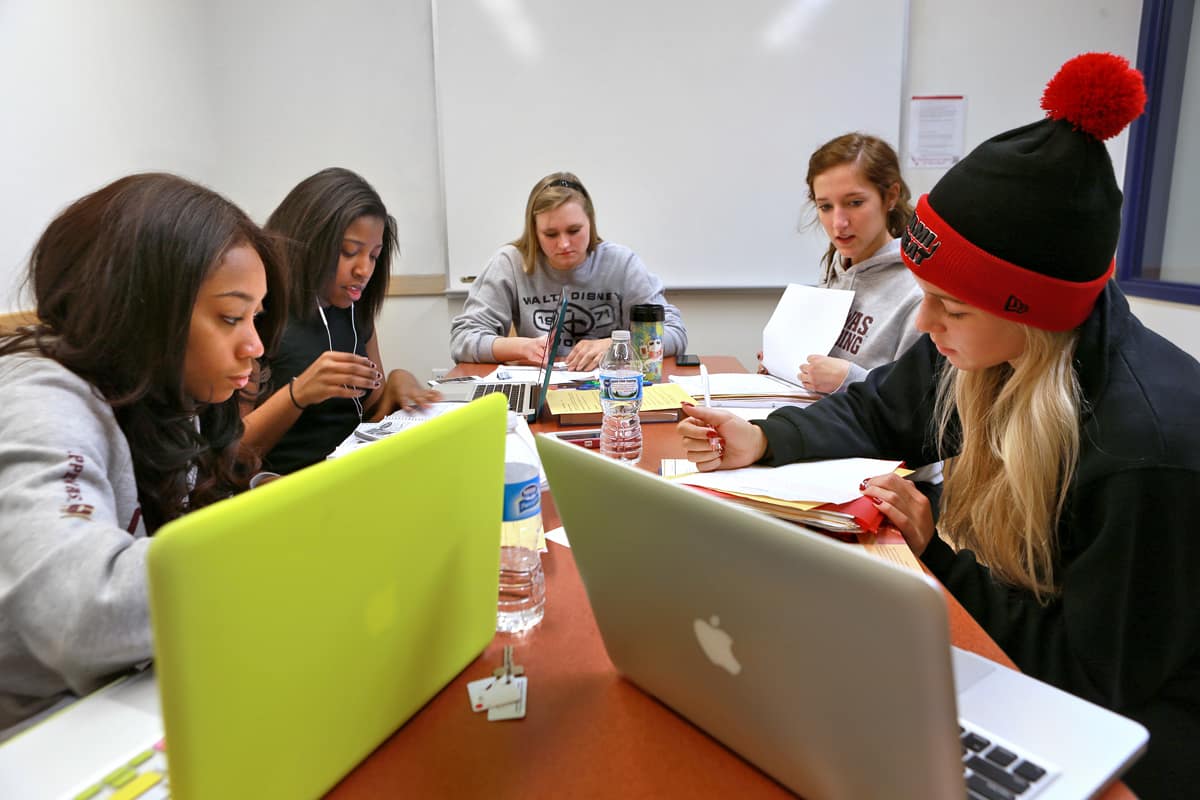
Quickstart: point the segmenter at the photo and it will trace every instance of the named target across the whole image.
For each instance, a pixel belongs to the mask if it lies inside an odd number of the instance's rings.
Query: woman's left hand
[[[827,356],[815,355],[810,355],[805,364],[801,365],[797,376],[804,388],[824,394],[829,394],[837,391],[845,380],[850,368],[850,362],[846,360]]]
[[[422,385],[413,374],[406,370],[398,369],[390,372],[383,390],[383,394],[372,415],[372,421],[377,421],[396,410],[419,408],[440,400],[442,396],[439,391]]]
[[[600,361],[611,344],[611,339],[587,339],[577,342],[565,358],[566,368],[570,371],[590,371],[598,368]]]
[[[935,534],[935,528],[929,499],[921,493],[913,482],[893,472],[867,479],[860,487],[864,496],[871,498],[878,506],[883,514],[901,533],[914,555],[920,557]]]

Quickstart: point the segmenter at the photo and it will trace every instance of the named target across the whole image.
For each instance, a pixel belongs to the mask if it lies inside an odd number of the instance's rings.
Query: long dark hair
[[[894,239],[900,237],[914,211],[911,202],[911,191],[903,179],[899,160],[895,151],[886,141],[868,134],[854,132],[839,136],[825,143],[811,155],[806,176],[809,202],[815,202],[814,182],[817,177],[831,168],[850,163],[855,164],[865,180],[872,184],[879,193],[881,198],[885,198],[892,185],[899,185],[899,194],[893,207],[885,210],[887,230]],[[836,248],[831,242],[821,261],[824,281],[828,282],[834,272]]]
[[[89,382],[111,406],[130,447],[143,518],[150,533],[171,519],[220,499],[245,486],[246,473],[258,465],[238,461],[238,444],[242,433],[237,394],[222,403],[197,405],[184,389],[183,374],[192,312],[201,284],[230,248],[247,244],[257,251],[266,268],[268,295],[256,325],[268,354],[274,349],[286,318],[285,277],[273,243],[236,205],[208,189],[173,175],[147,172],[122,178],[76,201],[51,222],[33,249],[27,280],[34,292],[38,322],[0,341],[0,355],[28,351],[51,358]],[[189,492],[189,473],[195,469],[195,481]]]
[[[302,320],[313,320],[318,314],[316,304],[320,291],[336,272],[346,230],[357,218],[366,217],[381,219],[384,224],[383,245],[372,275],[354,309],[359,330],[370,331],[386,297],[393,255],[397,249],[397,225],[374,188],[358,174],[343,168],[327,168],[305,179],[292,189],[268,219],[264,228],[280,238],[290,277],[288,290],[290,314]]]

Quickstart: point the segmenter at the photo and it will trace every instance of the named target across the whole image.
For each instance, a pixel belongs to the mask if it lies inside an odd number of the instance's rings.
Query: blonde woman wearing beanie
[[[1200,609],[1192,586],[1200,572],[1200,540],[1192,516],[1200,489],[1200,431],[1193,416],[1200,405],[1200,363],[1139,323],[1112,278],[1122,199],[1104,143],[1139,115],[1146,99],[1141,77],[1122,57],[1087,53],[1068,62],[1047,86],[1042,102],[1048,118],[995,136],[974,150],[921,199],[901,241],[904,258],[925,294],[915,325],[925,336],[896,362],[873,370],[866,380],[804,409],[781,409],[753,425],[714,409],[694,408],[678,427],[691,459],[706,470],[824,458],[883,456],[919,463],[947,459],[941,516],[935,527],[927,500],[909,482],[892,475],[868,477],[861,488],[903,534],[911,549],[1025,672],[1140,721],[1151,733],[1148,751],[1125,778],[1140,797],[1192,796],[1200,778]]]

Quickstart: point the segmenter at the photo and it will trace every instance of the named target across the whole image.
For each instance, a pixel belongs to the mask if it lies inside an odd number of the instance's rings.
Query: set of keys
[[[488,721],[497,721],[523,718],[526,712],[527,680],[523,666],[513,664],[512,645],[506,645],[503,650],[503,664],[494,669],[492,676],[468,683],[467,687],[472,710],[476,712],[487,710]]]

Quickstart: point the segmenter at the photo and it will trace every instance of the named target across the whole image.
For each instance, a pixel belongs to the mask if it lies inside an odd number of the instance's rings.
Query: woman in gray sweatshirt
[[[450,352],[456,362],[511,362],[543,364],[548,335],[563,291],[569,298],[559,356],[564,356],[569,370],[594,370],[608,347],[612,330],[629,328],[631,307],[638,304],[658,304],[664,306],[663,355],[671,356],[686,351],[687,334],[678,309],[666,301],[662,283],[628,247],[601,240],[596,230],[595,213],[590,196],[576,175],[562,171],[544,177],[533,188],[528,199],[522,236],[496,253],[472,285],[463,310],[451,323]],[[515,336],[506,335],[515,326]]]
[[[831,244],[822,260],[821,287],[855,291],[850,311],[833,349],[827,354],[813,354],[791,374],[779,376],[821,393],[832,393],[864,378],[870,369],[895,360],[920,337],[913,320],[923,295],[901,258],[898,239],[913,211],[895,151],[879,138],[859,133],[847,133],[824,144],[811,155],[807,175],[808,197]]]
[[[269,240],[239,208],[210,190],[168,174],[142,174],[123,178],[76,201],[51,222],[33,249],[28,278],[36,300],[37,323],[0,337],[0,379],[6,394],[0,406],[0,731],[67,696],[84,694],[153,655],[145,570],[147,541],[163,523],[243,489],[255,465],[239,460],[241,424],[236,400],[266,346],[272,348],[286,318],[283,272]]]

